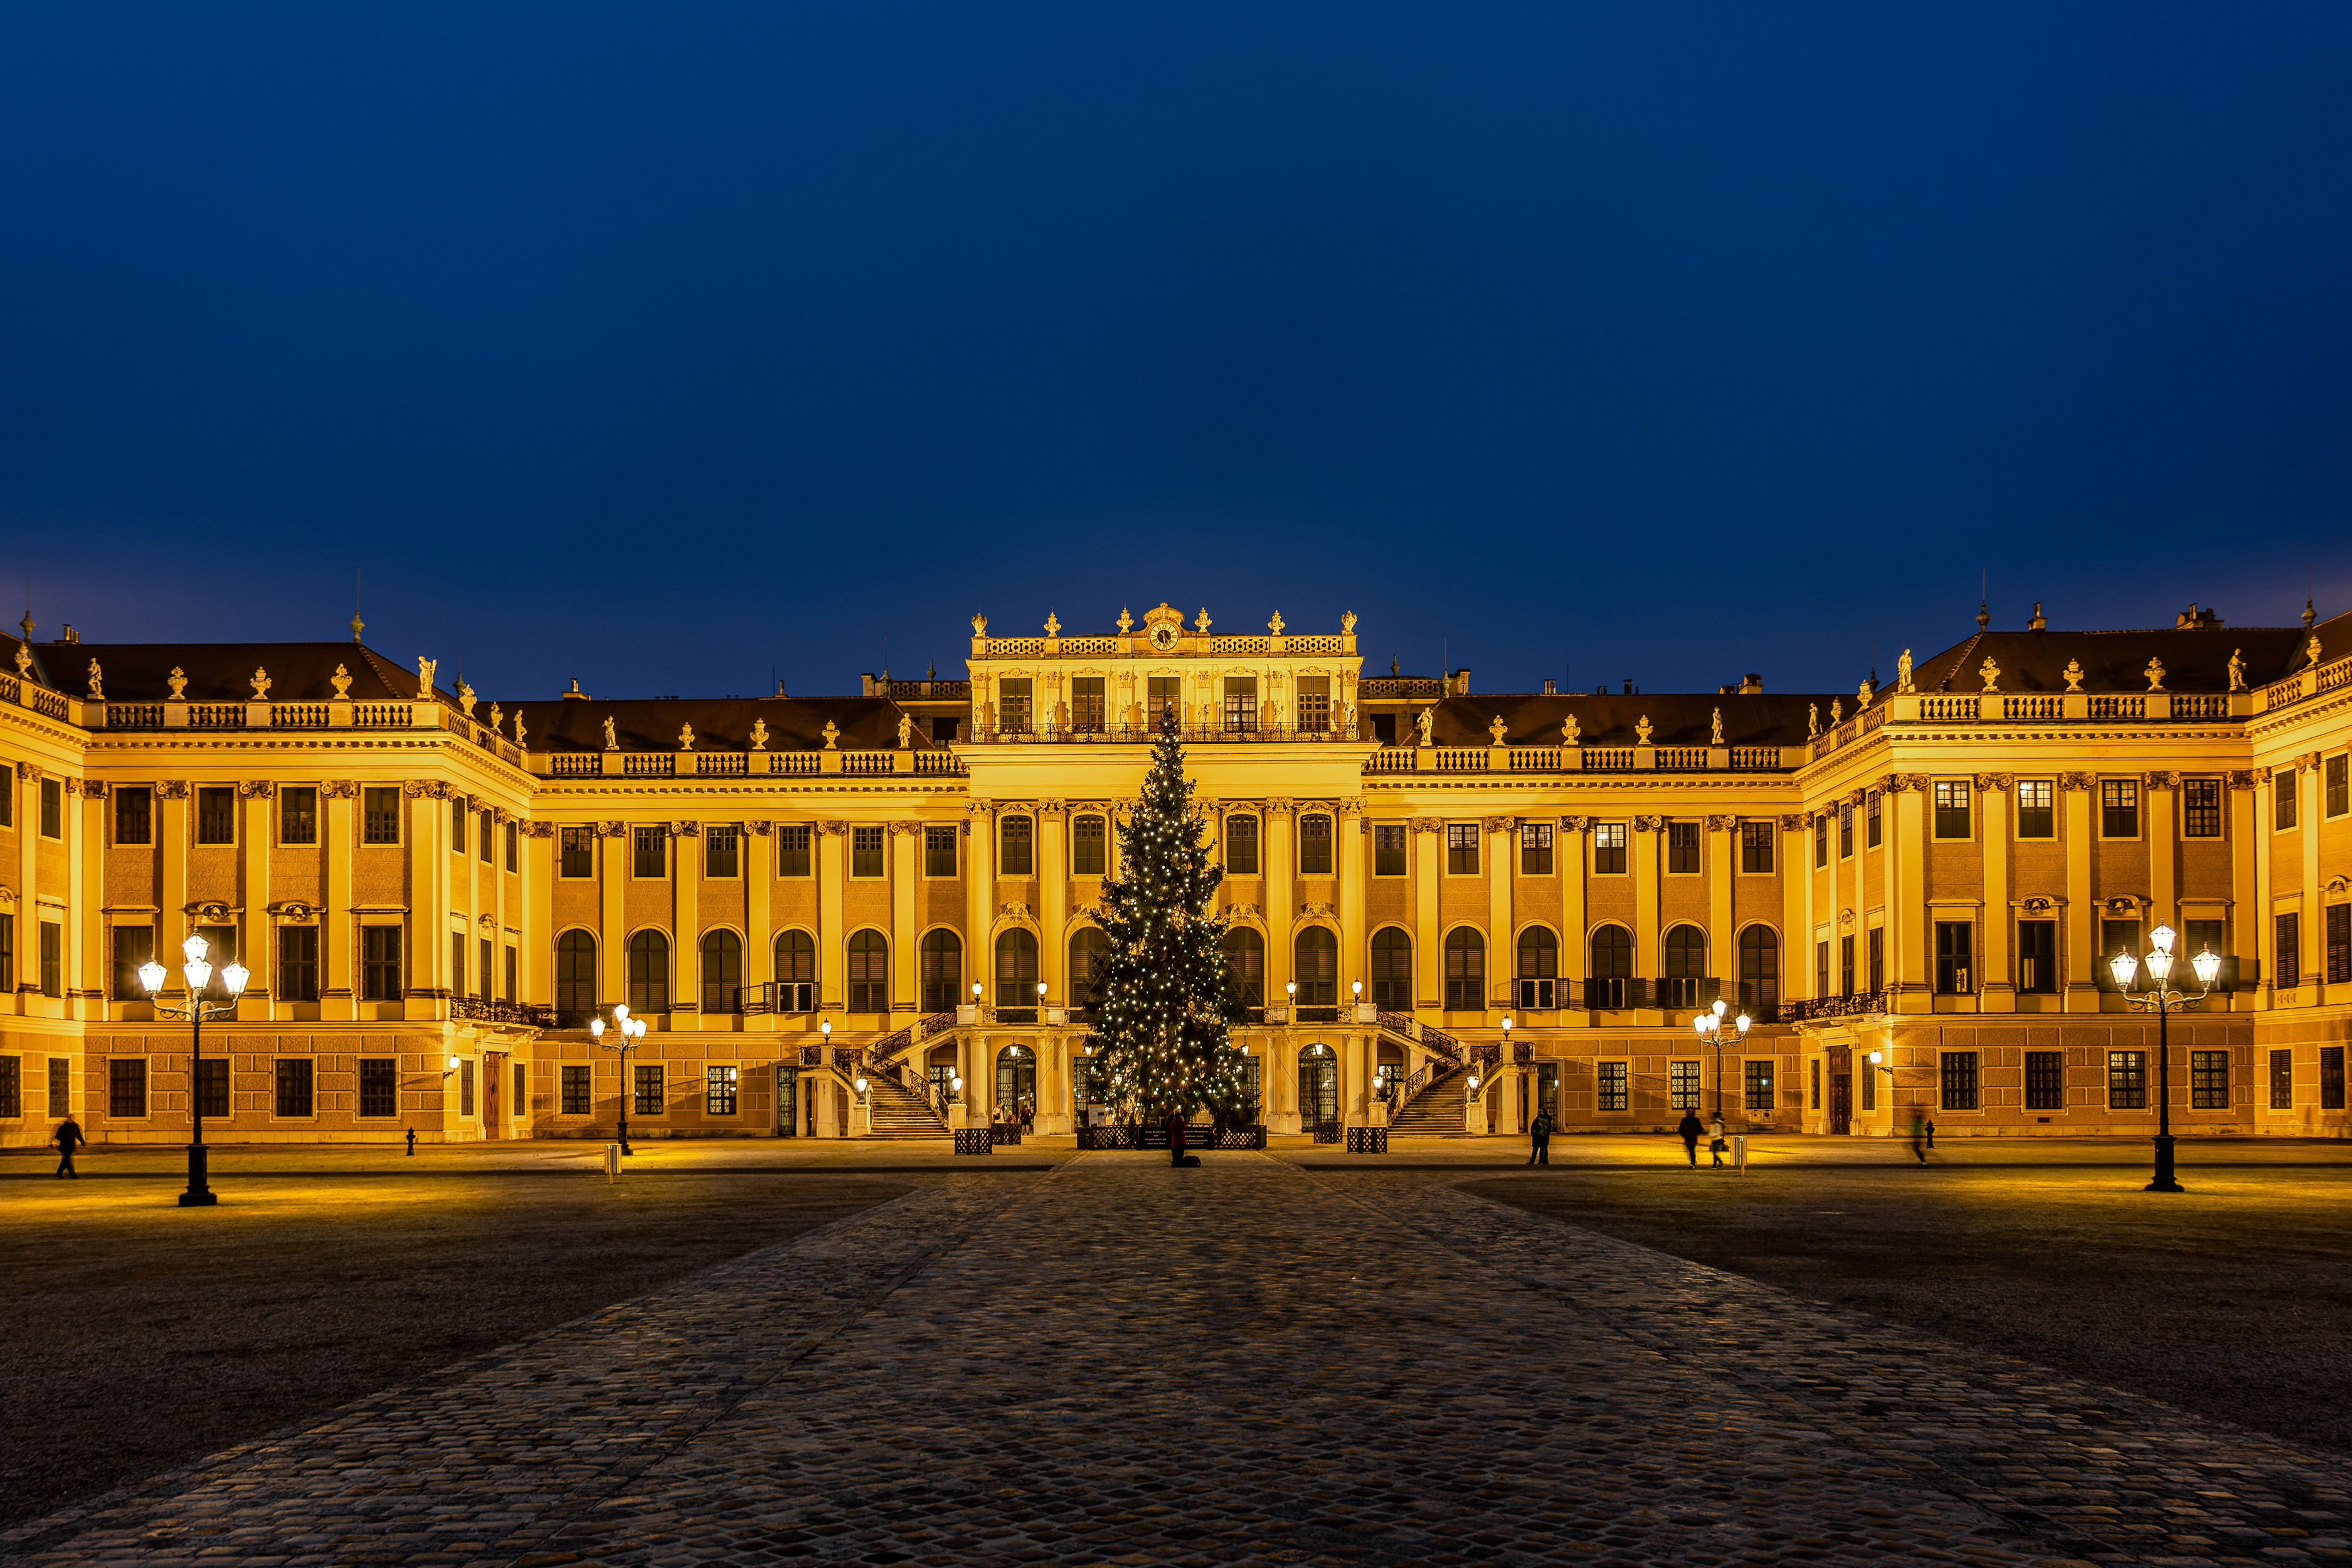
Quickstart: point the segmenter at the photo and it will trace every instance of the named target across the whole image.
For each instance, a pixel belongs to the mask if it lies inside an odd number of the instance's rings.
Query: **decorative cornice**
[[[2150,771],[2143,775],[2144,787],[2151,791],[2159,790],[2178,790],[2181,782],[2181,774],[2175,771]]]
[[[1645,833],[1655,833],[1664,831],[1666,820],[1662,815],[1639,814],[1632,819],[1634,831]]]
[[[238,785],[239,795],[246,798],[267,798],[275,796],[277,786],[272,781],[245,781]]]
[[[189,787],[185,780],[160,780],[154,786],[158,799],[180,800],[188,798]]]
[[[93,780],[84,780],[78,784],[78,792],[86,799],[104,799],[108,794],[108,786],[102,781]]]
[[[1708,815],[1702,819],[1707,831],[1727,833],[1736,831],[1740,819],[1735,816],[1724,815]]]
[[[887,824],[887,830],[892,836],[906,837],[919,835],[926,824],[918,819],[894,819]]]
[[[2259,787],[2260,780],[2252,770],[2230,770],[2224,775],[2225,783],[2230,789],[2252,790]]]
[[[616,838],[626,837],[628,829],[626,823],[617,820],[605,820],[595,824],[599,837]]]
[[[746,827],[751,834],[757,837],[767,837],[772,833],[773,823],[767,819],[755,819],[746,823]]]
[[[701,833],[701,824],[697,820],[676,820],[667,824],[671,837],[682,838],[698,837]]]
[[[1804,814],[1801,813],[1781,814],[1778,818],[1778,825],[1780,830],[1786,832],[1800,832],[1806,826],[1806,819]]]
[[[1496,816],[1482,818],[1481,823],[1482,829],[1488,834],[1502,834],[1513,831],[1516,826],[1515,818],[1507,816]]]
[[[1417,835],[1440,833],[1445,826],[1442,818],[1421,816],[1410,819],[1409,826],[1412,832]]]
[[[1979,795],[2008,791],[2013,786],[2014,779],[2012,774],[2002,773],[1981,773],[1974,775],[1973,784],[1976,790]]]
[[[320,786],[322,797],[329,799],[355,799],[360,787],[355,780],[328,780]]]
[[[555,832],[555,824],[548,821],[521,821],[518,825],[522,835],[527,837],[537,838],[551,838]]]
[[[2087,792],[2095,787],[2095,776],[2090,773],[2079,771],[2061,772],[2056,778],[2062,791]]]

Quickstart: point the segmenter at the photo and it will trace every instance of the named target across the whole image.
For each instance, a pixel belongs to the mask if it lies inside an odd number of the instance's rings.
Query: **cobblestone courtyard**
[[[920,1177],[908,1195],[136,1489],[0,1535],[9,1562],[623,1563],[709,1562],[1191,1563],[2294,1562],[2346,1558],[2344,1462],[1843,1311],[1455,1189],[1459,1175],[1402,1169],[1329,1174],[1239,1152],[1178,1173],[1152,1155],[1084,1155],[1047,1172]]]

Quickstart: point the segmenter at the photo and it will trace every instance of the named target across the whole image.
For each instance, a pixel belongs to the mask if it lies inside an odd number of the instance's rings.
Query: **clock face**
[[[1178,630],[1172,626],[1163,623],[1154,626],[1150,635],[1150,642],[1155,650],[1164,653],[1172,651],[1178,640]]]

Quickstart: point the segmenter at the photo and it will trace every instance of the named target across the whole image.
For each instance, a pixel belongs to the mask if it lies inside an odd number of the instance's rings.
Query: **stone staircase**
[[[947,1139],[950,1130],[938,1116],[929,1100],[908,1090],[896,1079],[883,1073],[869,1078],[870,1111],[870,1137],[877,1139]]]
[[[1390,1128],[1391,1135],[1455,1137],[1465,1136],[1466,1073],[1454,1067],[1425,1086],[1411,1102],[1391,1116]]]

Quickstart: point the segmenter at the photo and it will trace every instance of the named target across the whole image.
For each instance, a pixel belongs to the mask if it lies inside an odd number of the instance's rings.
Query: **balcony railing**
[[[1846,994],[1792,1000],[1781,1004],[1780,1012],[1789,1022],[1882,1014],[1885,1011],[1885,994],[1882,989]]]
[[[549,1007],[508,1002],[496,999],[461,995],[452,998],[452,1010],[456,1017],[475,1021],[546,1028],[557,1027],[555,1009]]]
[[[1148,744],[1157,741],[1160,732],[1157,726],[1107,725],[1097,730],[1049,725],[1002,726],[985,729],[975,725],[971,732],[973,742],[985,744]],[[1313,729],[1254,726],[1246,727],[1179,727],[1178,737],[1185,744],[1232,744],[1322,743],[1356,739],[1335,727]]]

